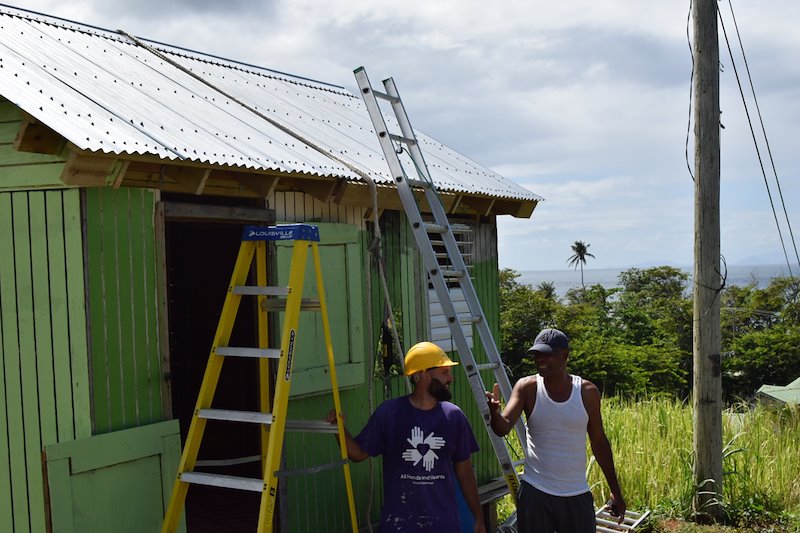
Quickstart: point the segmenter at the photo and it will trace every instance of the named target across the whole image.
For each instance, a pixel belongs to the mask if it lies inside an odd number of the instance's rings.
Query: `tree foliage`
[[[502,359],[515,375],[525,375],[531,371],[530,362],[524,356],[540,330],[553,324],[553,319],[557,303],[549,291],[534,290],[528,285],[523,285],[516,280],[520,275],[509,268],[500,271],[500,349]]]
[[[674,267],[662,266],[646,269],[628,269],[620,274],[618,287],[609,289],[599,285],[569,290],[563,298],[557,297],[553,283],[542,283],[535,289],[518,282],[519,274],[509,269],[501,271],[501,354],[516,378],[535,372],[535,366],[526,353],[537,333],[544,327],[558,327],[571,338],[572,352],[569,363],[570,371],[594,382],[605,394],[648,395],[664,394],[683,399],[690,394],[692,363],[692,302],[686,273]],[[729,287],[722,292],[723,366],[723,388],[726,399],[750,398],[761,384],[782,385],[800,376],[800,289],[797,282],[778,277],[766,288],[760,289],[755,286]]]

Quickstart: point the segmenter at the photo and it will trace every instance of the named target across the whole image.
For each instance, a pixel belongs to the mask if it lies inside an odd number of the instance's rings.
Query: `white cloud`
[[[661,260],[690,265],[693,245],[693,186],[684,158],[691,62],[687,38],[688,1],[658,0],[643,2],[574,0],[569,2],[454,0],[423,2],[320,0],[231,1],[179,0],[172,2],[106,0],[29,0],[24,7],[112,29],[121,28],[137,35],[353,88],[352,68],[365,65],[374,81],[393,75],[416,127],[545,197],[530,220],[499,219],[500,264],[520,269],[564,268],[572,241],[590,242],[594,266],[627,266]],[[800,119],[800,32],[794,31],[800,16],[800,3],[793,0],[766,0],[735,4],[738,23],[790,216],[799,238],[800,154],[795,147]],[[731,263],[755,255],[783,255],[724,40],[721,49],[722,160],[721,209],[723,252]],[[730,38],[736,39],[727,1],[718,3]],[[770,178],[776,208],[782,213],[774,180]],[[771,166],[762,142],[765,167],[771,177]],[[736,51],[741,78],[748,76]]]

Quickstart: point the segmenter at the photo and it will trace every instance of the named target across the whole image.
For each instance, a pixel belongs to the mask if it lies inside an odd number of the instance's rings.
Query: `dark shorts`
[[[518,494],[517,517],[517,533],[592,533],[596,531],[593,499],[590,492],[568,497],[550,495],[539,490],[525,482],[521,482],[521,486]]]

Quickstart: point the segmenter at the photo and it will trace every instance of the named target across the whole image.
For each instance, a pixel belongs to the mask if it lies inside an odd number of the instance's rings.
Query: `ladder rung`
[[[244,457],[225,459],[213,459],[199,460],[195,461],[195,467],[224,467],[259,462],[262,460],[261,455],[253,455]]]
[[[260,479],[248,478],[234,476],[194,472],[185,472],[181,474],[181,481],[186,483],[197,484],[257,492],[263,492],[265,486],[264,481]]]
[[[338,426],[335,424],[331,424],[323,420],[301,420],[287,420],[286,425],[286,430],[290,431],[301,432],[332,433],[338,433]]]
[[[424,227],[427,233],[437,233],[441,234],[447,232],[449,228],[444,225],[435,224],[431,223],[424,223]]]
[[[406,180],[408,184],[412,187],[423,188],[423,189],[428,188],[432,185],[428,182],[424,180],[413,179],[407,178]]]
[[[250,411],[229,410],[217,409],[200,409],[198,412],[198,417],[207,419],[262,424],[272,424],[273,420],[273,413],[266,413]],[[338,433],[338,426],[322,420],[287,420],[285,426],[286,431],[304,432],[333,433]]]
[[[287,296],[289,293],[289,287],[257,286],[236,286],[232,289],[234,294],[247,295],[281,296]]]
[[[397,96],[392,96],[386,93],[372,89],[371,89],[375,97],[388,101],[392,103],[400,103],[400,98]]]
[[[416,140],[411,138],[405,137],[401,135],[392,134],[390,133],[389,135],[390,139],[391,139],[397,142],[401,142],[406,144],[409,145],[414,145],[416,144]]]
[[[443,277],[452,278],[462,278],[466,275],[464,271],[456,270],[451,270],[441,269],[440,272]]]
[[[238,347],[220,347],[222,346],[216,348],[216,354],[223,356],[244,357],[267,358],[272,358],[276,359],[280,357],[280,349],[267,349]]]
[[[614,519],[605,519],[598,516],[596,518],[596,523],[603,526],[611,526],[614,531],[618,531],[622,529],[626,530],[630,530],[630,525],[624,521],[621,525]],[[614,528],[620,528],[618,529],[613,529]]]
[[[286,299],[266,299],[262,304],[262,308],[266,311],[284,311],[286,307]],[[321,304],[319,299],[315,299],[309,298],[310,299],[302,298],[300,309],[307,311],[317,311],[321,310]]]
[[[514,467],[516,467],[524,465],[525,460],[524,459],[521,459],[517,460],[512,463]]]
[[[476,367],[479,371],[488,370],[495,370],[500,368],[500,364],[498,363],[484,363],[482,364],[477,364]]]
[[[272,424],[272,413],[267,413],[247,411],[216,409],[200,409],[197,416],[204,419],[219,420],[241,422],[261,424]]]

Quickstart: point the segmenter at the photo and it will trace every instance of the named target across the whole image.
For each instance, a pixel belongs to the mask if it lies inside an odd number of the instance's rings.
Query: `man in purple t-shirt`
[[[476,480],[469,457],[479,449],[473,433],[464,413],[455,405],[449,402],[451,395],[449,388],[454,379],[450,367],[457,364],[449,359],[442,349],[430,342],[422,342],[413,346],[405,356],[405,374],[412,377],[414,392],[410,395],[384,401],[370,417],[364,429],[354,438],[345,431],[348,457],[355,463],[380,454],[383,459],[384,499],[380,525],[380,532],[433,531],[440,533],[461,531],[456,500],[455,483],[459,483],[463,495],[475,519],[474,532],[485,533]],[[336,415],[332,411],[326,419],[331,423],[336,423]]]

